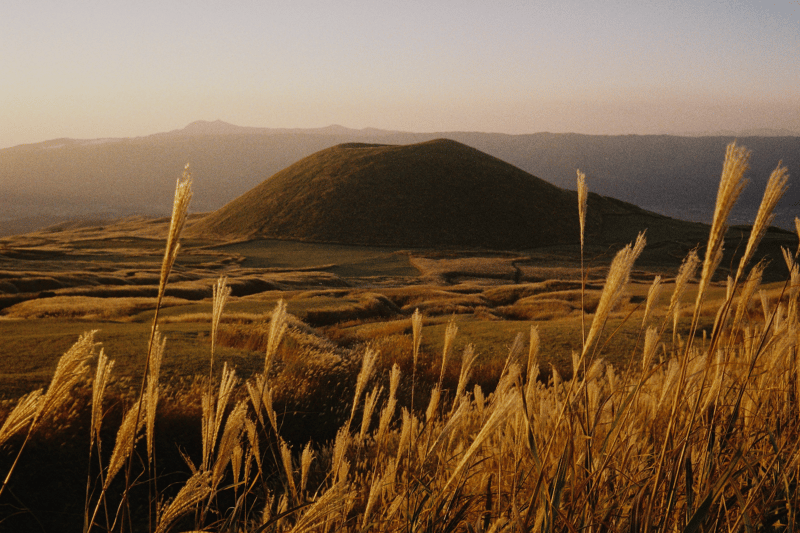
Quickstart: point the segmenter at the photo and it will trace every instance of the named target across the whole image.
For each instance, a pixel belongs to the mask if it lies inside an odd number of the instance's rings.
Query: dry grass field
[[[798,236],[768,229],[771,210],[787,185],[785,169],[774,172],[752,231],[726,227],[727,216],[740,191],[747,152],[729,148],[713,222],[702,243],[658,241],[655,251],[647,248],[645,235],[627,245],[584,243],[505,252],[362,247],[269,240],[218,242],[193,237],[177,246],[183,228],[195,222],[186,212],[192,178],[179,180],[172,220],[129,219],[106,227],[62,227],[0,240],[0,330],[3,334],[0,417],[0,531],[470,531],[688,531],[794,531],[800,499],[800,359],[797,354],[800,269],[797,263]],[[579,185],[580,228],[589,208]]]

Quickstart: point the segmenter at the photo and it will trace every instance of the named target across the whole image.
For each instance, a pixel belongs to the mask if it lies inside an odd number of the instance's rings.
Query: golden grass
[[[79,296],[56,296],[49,298],[30,300],[18,303],[5,310],[5,316],[10,319],[69,318],[79,318],[89,320],[124,320],[139,312],[155,309],[157,300],[153,298],[136,297],[128,298],[106,298]],[[160,304],[167,307],[191,304],[189,300],[172,297],[165,297]]]
[[[546,321],[570,316],[575,312],[579,312],[579,307],[563,300],[552,298],[535,298],[537,299],[526,301],[521,301],[511,306],[503,306],[496,309],[503,317],[514,320],[537,321]]]
[[[410,256],[410,263],[419,270],[423,278],[451,280],[460,277],[474,277],[508,279],[513,279],[516,271],[512,263],[519,259],[512,257],[487,258],[486,257],[439,259],[415,256]]]
[[[692,252],[672,280],[630,285],[633,264],[645,245],[642,237],[617,252],[600,293],[580,281],[493,288],[436,300],[457,307],[508,309],[568,307],[573,346],[568,374],[540,368],[556,345],[552,323],[500,323],[463,316],[425,319],[419,311],[390,323],[357,325],[359,342],[342,349],[289,314],[282,299],[266,321],[225,324],[221,317],[225,283],[219,285],[211,326],[213,344],[247,335],[264,353],[263,369],[242,382],[227,365],[218,384],[212,375],[197,384],[183,401],[196,419],[196,446],[183,454],[189,470],[170,472],[172,486],[157,489],[159,448],[152,456],[153,471],[141,469],[146,482],[133,483],[131,461],[125,477],[118,474],[140,447],[138,439],[147,417],[155,413],[162,348],[154,325],[146,381],[119,418],[115,447],[109,458],[97,453],[99,495],[87,489],[87,530],[99,530],[95,517],[102,515],[110,531],[134,528],[126,503],[138,492],[157,495],[157,513],[145,520],[148,529],[162,533],[180,526],[207,531],[674,531],[792,531],[800,507],[800,369],[797,352],[800,323],[800,275],[791,253],[787,253],[788,282],[761,288],[762,264],[742,278],[733,275],[725,287],[710,284],[719,259],[728,212],[739,193],[746,153],[731,146],[699,284],[691,283],[701,262]],[[101,403],[111,363],[101,354],[94,395],[78,393],[96,348],[90,334],[65,355],[48,390],[23,397],[7,416],[0,437],[6,446],[27,429],[27,436],[5,477],[5,490],[24,447],[40,425],[58,427],[58,418],[72,396]],[[500,355],[483,364],[474,347],[458,337],[479,326],[492,334],[519,332],[513,340],[493,341]],[[767,191],[761,221],[768,221],[785,176],[781,171]],[[103,406],[91,405],[92,421],[87,431],[100,447]],[[325,440],[315,442],[309,426],[329,424]],[[592,321],[585,338],[579,330],[584,317]],[[465,271],[476,266],[467,261],[449,272]],[[630,338],[624,349],[615,344],[620,336]],[[122,496],[112,494],[111,486],[121,486]],[[410,291],[395,297],[414,299]]]

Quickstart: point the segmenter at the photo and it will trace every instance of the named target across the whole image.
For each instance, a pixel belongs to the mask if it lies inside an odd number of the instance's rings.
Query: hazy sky
[[[800,1],[642,0],[327,1],[151,0],[124,1],[28,0],[5,3],[0,12],[0,148],[62,137],[87,138],[139,136],[181,128],[194,120],[224,120],[238,125],[268,127],[319,127],[332,124],[425,132],[464,130],[501,132],[660,133],[778,128],[800,131]]]

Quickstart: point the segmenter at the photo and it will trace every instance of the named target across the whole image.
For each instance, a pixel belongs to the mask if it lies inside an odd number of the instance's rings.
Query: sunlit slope
[[[191,232],[224,237],[266,237],[309,241],[413,247],[470,247],[494,249],[517,249],[578,242],[579,236],[576,193],[556,187],[516,167],[456,141],[440,139],[406,146],[384,145],[344,144],[320,151],[288,167],[197,223]],[[631,204],[591,195],[587,232],[603,242],[630,239],[640,230],[651,226],[656,233],[685,232],[698,227],[647,212]]]

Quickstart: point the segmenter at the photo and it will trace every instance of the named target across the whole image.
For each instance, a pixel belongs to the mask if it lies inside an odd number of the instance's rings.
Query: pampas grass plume
[[[731,210],[748,181],[744,179],[744,174],[749,167],[750,152],[746,148],[736,146],[736,142],[731,142],[727,147],[714,213],[701,274],[695,308],[699,313],[699,307],[712,276],[722,258],[722,252],[724,237],[728,228],[727,221]]]
[[[228,298],[231,292],[231,287],[227,285],[227,277],[221,276],[212,287],[212,309],[211,332],[211,350],[210,375],[213,375],[213,369],[215,349],[216,345],[217,333],[223,309]]]
[[[426,421],[430,422],[433,418],[437,412],[440,398],[441,394],[441,389],[439,385],[435,385],[431,391],[431,394],[428,406],[426,410]]]
[[[240,444],[241,438],[241,433],[244,426],[247,410],[246,400],[242,400],[237,403],[229,414],[223,431],[212,472],[211,485],[214,490],[221,481],[228,464],[232,456],[234,448]]]
[[[103,489],[104,491],[108,489],[113,479],[122,467],[132,452],[140,430],[145,423],[139,416],[142,401],[141,397],[138,402],[127,411],[119,428],[117,433],[115,445],[109,464]]]
[[[248,417],[245,417],[244,424],[245,430],[250,448],[250,453],[255,458],[259,471],[262,472],[262,467],[260,449],[257,428],[255,422]]]
[[[301,477],[300,490],[301,494],[304,494],[306,490],[311,464],[316,456],[309,441],[303,451],[301,457]]]
[[[105,353],[104,349],[101,349],[98,358],[96,373],[92,388],[91,433],[90,446],[94,444],[95,437],[99,438],[102,421],[102,408],[104,393],[110,377],[114,364],[113,360],[109,361]]]
[[[634,263],[644,248],[646,241],[644,233],[640,233],[632,247],[630,244],[618,252],[611,264],[599,303],[583,348],[581,359],[585,357],[589,349],[608,317],[613,308],[618,302],[629,281],[630,273]]]
[[[280,453],[289,488],[291,489],[292,497],[296,502],[298,495],[294,477],[291,453],[287,443],[281,438],[280,445]]]
[[[742,320],[744,319],[749,303],[760,284],[766,264],[762,261],[751,269],[745,282],[743,283],[739,298],[733,323],[734,327],[742,328]]]
[[[757,247],[770,225],[774,219],[774,209],[788,187],[788,169],[779,163],[777,168],[772,172],[769,179],[753,226],[750,235],[745,252],[740,261],[736,275],[737,281],[743,273],[745,265],[750,261]]]
[[[439,386],[441,387],[447,362],[448,362],[454,340],[458,331],[458,326],[456,325],[454,317],[451,317],[446,328],[443,346],[442,362],[439,379]]]
[[[526,378],[529,382],[536,379],[539,375],[534,375],[534,369],[537,369],[538,354],[540,349],[540,341],[539,330],[537,325],[532,324],[530,328],[530,338],[528,359],[527,366]]]
[[[655,303],[659,298],[662,288],[662,277],[658,274],[654,279],[648,291],[645,308],[642,319],[642,328],[646,324],[654,308]]]
[[[468,449],[463,454],[458,464],[451,473],[447,481],[438,493],[443,496],[447,494],[448,488],[461,477],[463,471],[471,461],[476,452],[509,414],[518,406],[519,400],[519,396],[512,390],[508,390],[498,398],[494,405],[494,409],[489,417],[484,423]]]
[[[694,279],[698,267],[700,263],[696,250],[692,250],[684,260],[679,268],[678,276],[676,276],[675,283],[669,306],[666,312],[665,318],[668,319],[672,316],[676,307],[680,305],[681,299],[690,280]]]
[[[415,309],[411,319],[412,326],[413,348],[413,360],[414,368],[416,368],[421,340],[422,320],[422,316],[419,311],[419,309]]]
[[[226,363],[223,368],[222,376],[217,396],[216,406],[215,404],[212,392],[208,391],[204,392],[203,399],[202,430],[203,468],[208,470],[210,463],[211,457],[222,421],[223,414],[227,406],[230,395],[237,382],[234,370],[229,370]]]
[[[71,396],[72,389],[80,382],[88,371],[88,360],[94,356],[96,345],[94,338],[96,329],[82,335],[76,343],[60,358],[49,387],[39,403],[39,409],[33,423],[46,418],[57,411]]]
[[[377,360],[378,352],[371,348],[367,348],[363,357],[361,369],[357,377],[356,386],[351,412],[346,427],[349,429],[355,414],[358,403],[367,383],[371,377]]]
[[[11,437],[23,429],[28,425],[39,410],[39,405],[42,398],[42,389],[38,389],[20,398],[15,407],[9,414],[0,429],[0,447]]]
[[[204,500],[211,494],[212,490],[209,484],[209,477],[207,472],[198,471],[194,474],[181,489],[175,497],[169,504],[165,506],[159,517],[156,533],[166,533],[177,519],[189,512],[200,502]]]
[[[383,389],[383,388],[376,385],[370,393],[368,393],[365,399],[359,436],[360,440],[364,439],[367,433],[372,417],[373,412],[379,396]]]
[[[390,375],[390,382],[389,397],[385,406],[381,412],[376,440],[377,442],[382,443],[389,427],[389,424],[395,412],[397,401],[396,394],[399,386],[400,376],[400,369],[396,362],[392,368]]]
[[[331,518],[332,515],[343,510],[347,506],[347,502],[351,496],[351,492],[350,485],[344,480],[336,483],[316,500],[297,521],[289,533],[303,533],[313,531],[317,531],[319,526]]]
[[[288,327],[287,320],[286,302],[282,298],[277,304],[272,314],[270,322],[270,327],[265,357],[264,373],[265,381],[268,377],[272,362],[277,352],[278,347]]]
[[[585,174],[579,170],[577,170],[577,187],[579,211],[580,237],[581,248],[583,249],[584,243],[585,226],[587,209],[588,191]]]
[[[331,469],[331,475],[334,480],[338,480],[338,475],[340,472],[340,466],[345,456],[345,454],[350,443],[350,439],[348,426],[342,426],[338,431],[334,442]]]
[[[256,375],[254,384],[249,381],[245,384],[257,417],[263,426],[265,424],[262,413],[262,406],[266,413],[271,425],[277,435],[278,429],[276,415],[273,408],[272,399],[272,391],[263,375]]]
[[[649,327],[646,332],[642,356],[642,371],[646,372],[649,368],[653,359],[658,346],[659,335],[657,327]]]
[[[468,344],[462,355],[462,363],[455,395],[453,405],[451,409],[451,414],[455,411],[463,399],[463,396],[472,373],[472,368],[478,356],[472,344]]]
[[[192,197],[192,176],[188,162],[185,167],[182,176],[177,180],[173,206],[173,210],[167,240],[164,258],[162,264],[159,288],[159,299],[162,297],[167,283],[168,278],[173,266],[179,250],[179,237],[185,224],[188,214],[188,207]]]

